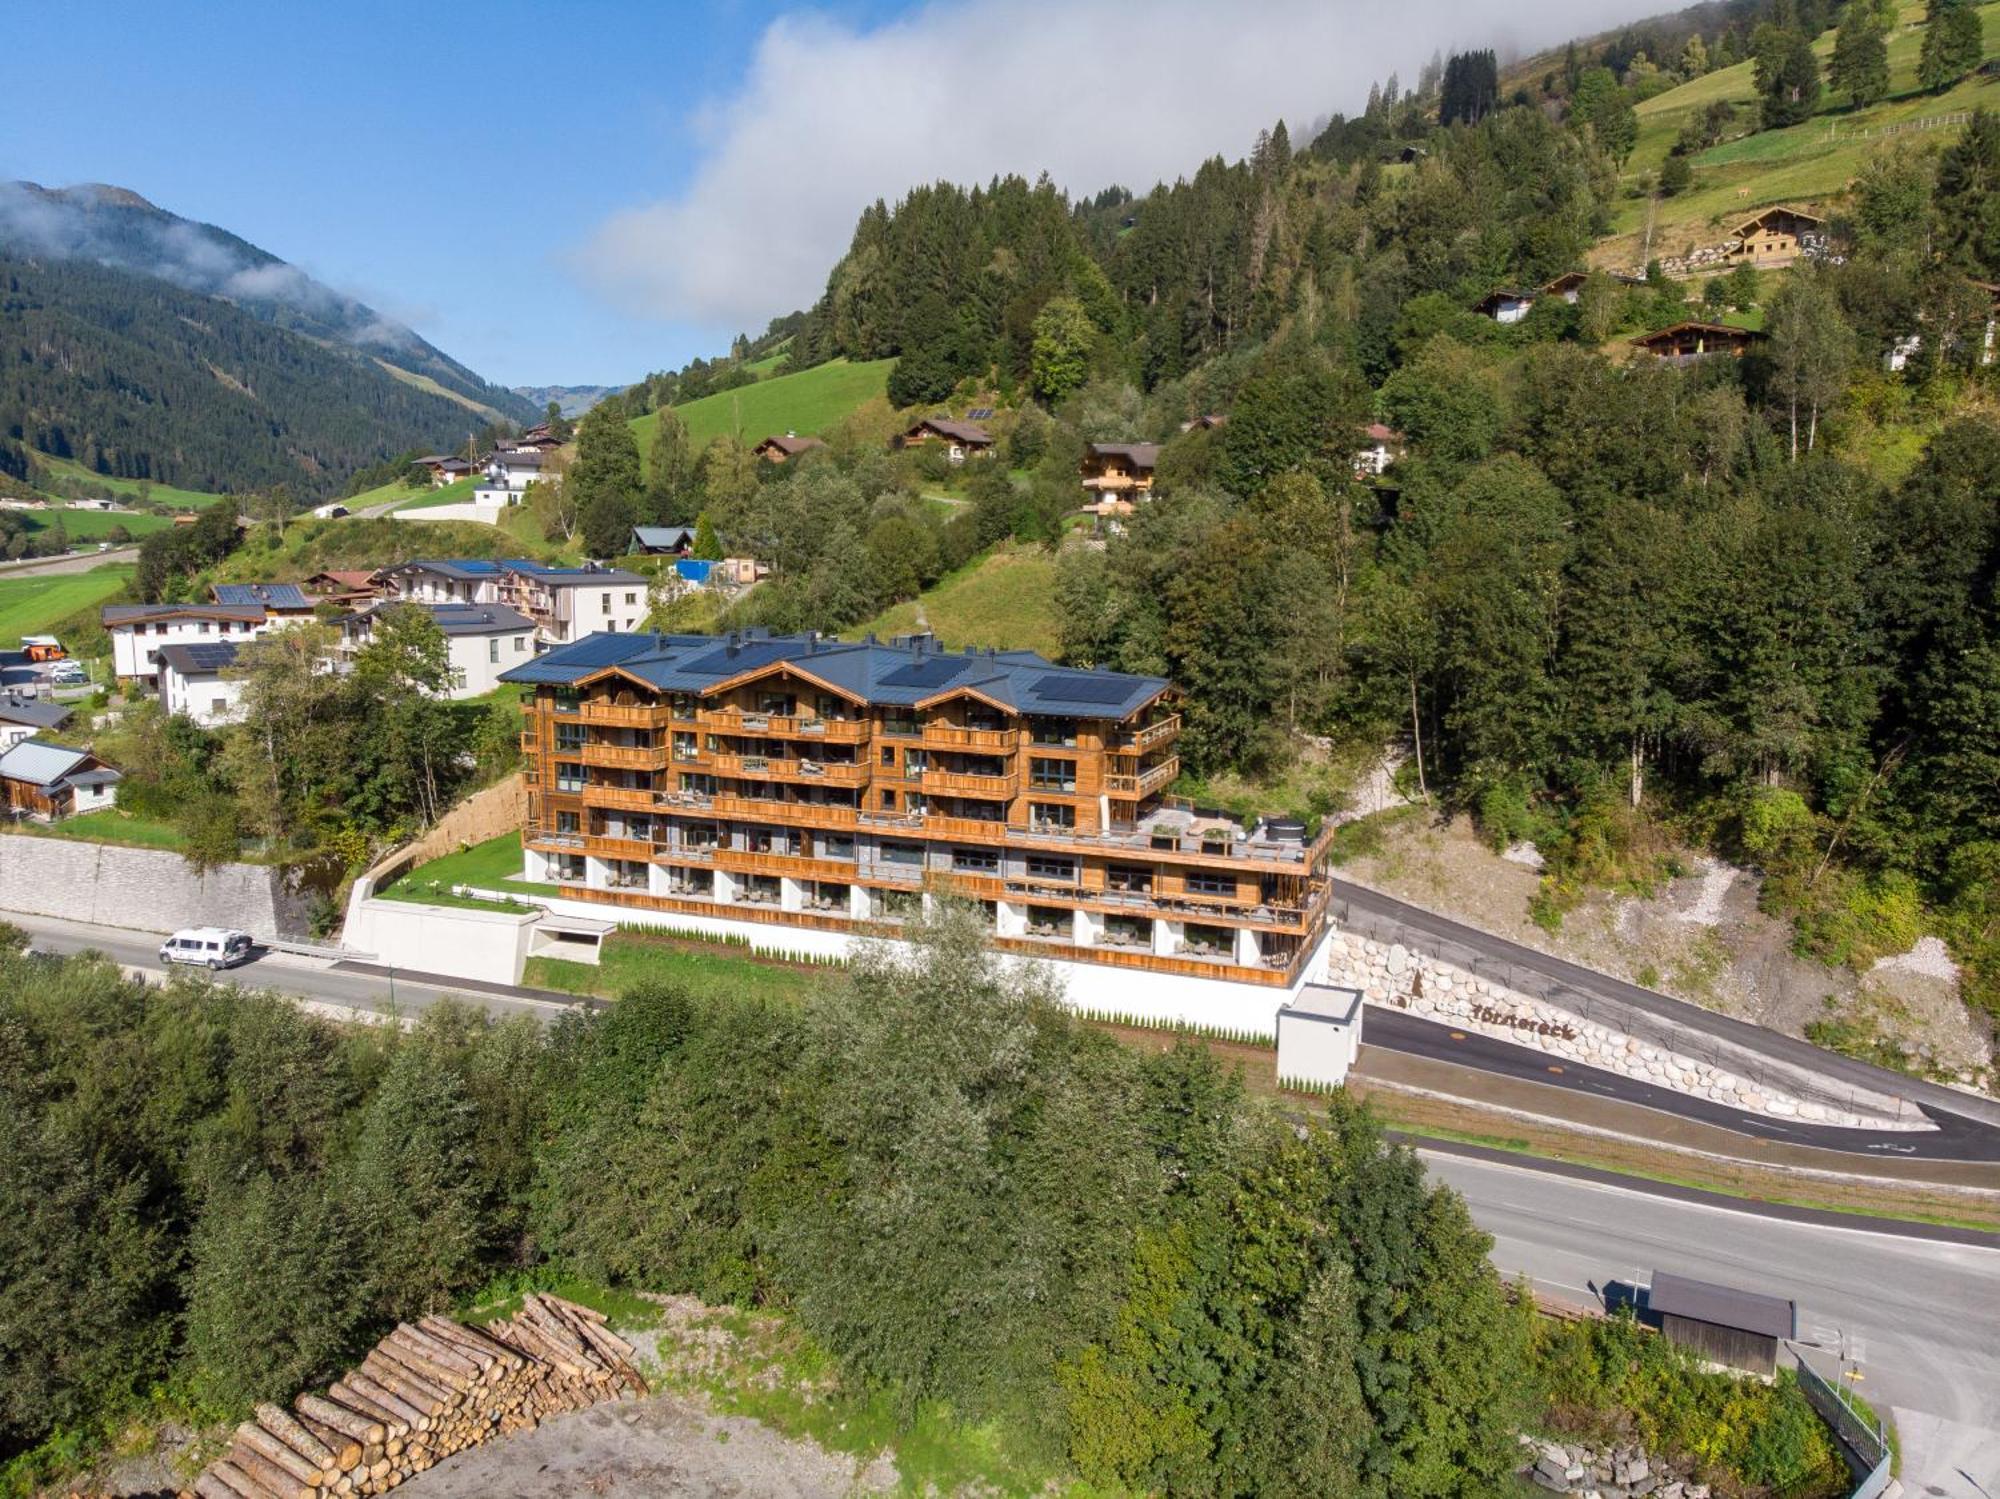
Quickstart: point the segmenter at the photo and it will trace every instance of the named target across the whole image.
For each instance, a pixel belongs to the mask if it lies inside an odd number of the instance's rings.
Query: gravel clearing
[[[1871,972],[1906,972],[1955,983],[1959,976],[1959,969],[1942,940],[1933,936],[1923,936],[1908,952],[1879,959],[1872,966]]]
[[[860,1471],[852,1459],[828,1452],[811,1441],[785,1438],[753,1419],[715,1415],[680,1395],[662,1394],[558,1415],[531,1432],[466,1451],[407,1481],[398,1491],[428,1499],[566,1499],[580,1494],[615,1499],[675,1499],[680,1496],[765,1496],[775,1499],[829,1499],[894,1490],[895,1470],[884,1464]]]

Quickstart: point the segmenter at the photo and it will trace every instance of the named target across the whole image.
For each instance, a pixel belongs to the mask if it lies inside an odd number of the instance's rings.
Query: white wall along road
[[[1942,1243],[1864,1228],[1788,1222],[1741,1209],[1675,1200],[1646,1192],[1426,1150],[1420,1152],[1431,1174],[1463,1194],[1478,1224],[1494,1236],[1493,1261],[1505,1275],[1525,1274],[1544,1290],[1571,1301],[1590,1302],[1609,1283],[1645,1284],[1657,1268],[1796,1299],[1802,1339],[1845,1344],[1860,1393],[1892,1411],[1903,1439],[1905,1491],[1935,1499],[2000,1499],[2000,1249]],[[452,994],[499,1013],[552,1018],[569,1006],[529,991],[414,981],[385,975],[347,970],[315,958],[270,953],[224,977],[309,1001],[363,1012],[412,1014]],[[42,949],[66,953],[94,949],[132,970],[159,972],[157,935],[10,914]],[[1823,1372],[1832,1366],[1834,1349],[1817,1356]]]

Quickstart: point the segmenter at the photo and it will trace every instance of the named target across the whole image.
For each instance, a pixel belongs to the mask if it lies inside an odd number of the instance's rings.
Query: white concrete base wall
[[[442,521],[475,521],[497,526],[509,506],[495,503],[461,502],[452,504],[391,511],[390,515],[396,520],[419,522]]]
[[[371,955],[374,962],[397,968],[506,985],[519,984],[538,913],[491,912],[368,898],[352,904],[342,945]]]

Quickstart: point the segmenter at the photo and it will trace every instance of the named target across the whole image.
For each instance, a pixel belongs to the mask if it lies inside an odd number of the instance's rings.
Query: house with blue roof
[[[560,918],[649,923],[729,937],[769,951],[839,956],[862,938],[892,939],[935,901],[953,896],[977,909],[999,954],[1046,962],[1071,1002],[1096,1011],[1272,1034],[1278,1008],[1327,975],[1329,834],[1280,817],[1240,819],[1174,795],[1181,724],[1176,689],[1163,678],[1060,665],[1029,651],[947,650],[932,636],[852,640],[748,631],[722,636],[595,632],[503,672],[500,680],[523,685],[528,798],[523,838],[524,878],[560,891],[546,903]]]

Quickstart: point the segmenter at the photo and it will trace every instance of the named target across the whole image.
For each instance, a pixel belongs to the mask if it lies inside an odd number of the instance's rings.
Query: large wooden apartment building
[[[1266,819],[1249,826],[1169,798],[1181,725],[1170,684],[1156,678],[1057,667],[1031,652],[946,652],[927,636],[856,643],[747,633],[728,637],[605,634],[554,650],[503,675],[533,688],[522,706],[529,792],[524,841],[527,878],[600,906],[793,951],[838,952],[852,935],[889,935],[929,897],[950,893],[981,904],[1000,950],[1060,961],[1073,1000],[1102,1011],[1228,1024],[1233,1002],[1267,1023],[1278,1001],[1324,967],[1328,896],[1325,836],[1309,842],[1300,823]]]

